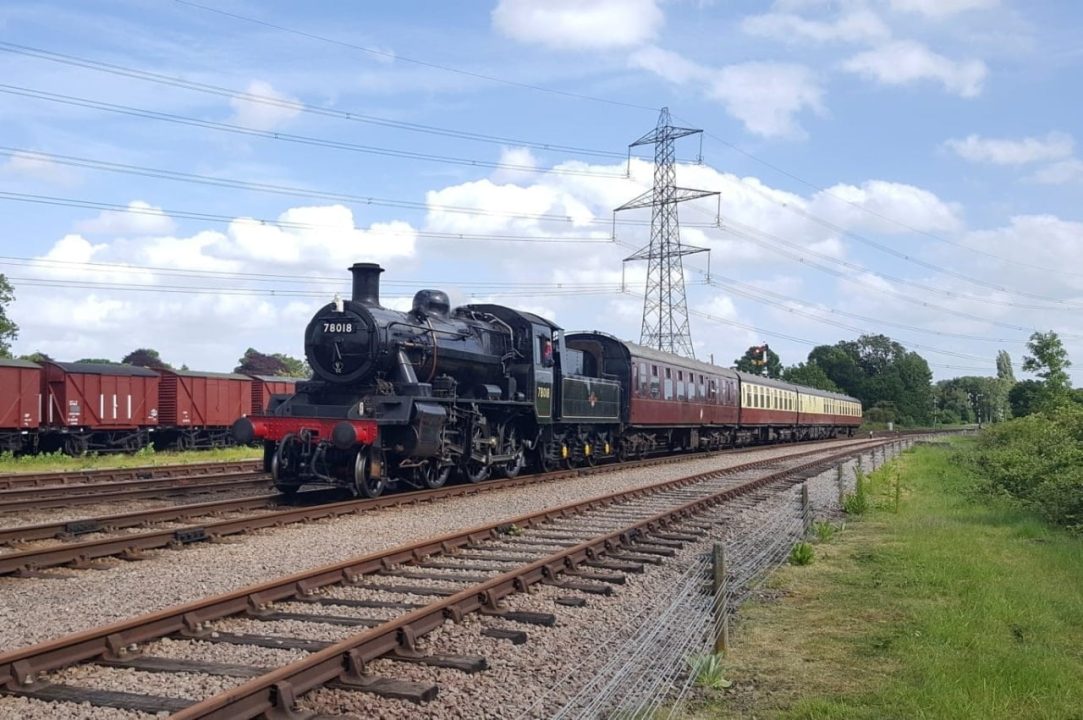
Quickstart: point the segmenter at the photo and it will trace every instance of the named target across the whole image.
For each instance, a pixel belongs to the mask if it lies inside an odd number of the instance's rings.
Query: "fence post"
[[[712,568],[713,572],[712,591],[716,609],[716,634],[714,642],[714,654],[724,654],[728,652],[729,645],[728,622],[728,616],[724,594],[724,589],[726,573],[725,566],[725,552],[723,543],[714,543],[712,550]]]
[[[810,527],[811,517],[808,484],[806,483],[801,484],[801,508],[803,523],[803,528],[806,536]]]
[[[842,507],[845,499],[845,486],[843,476],[843,466],[841,463],[836,466],[836,477],[838,489],[838,503],[840,508]]]

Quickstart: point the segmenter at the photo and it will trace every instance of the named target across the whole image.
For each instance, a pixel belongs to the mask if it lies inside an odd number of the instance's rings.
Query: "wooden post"
[[[811,517],[808,485],[807,482],[801,485],[801,507],[804,531],[807,535],[811,522]]]
[[[728,616],[726,605],[723,597],[726,573],[725,564],[725,554],[724,545],[720,543],[714,543],[712,551],[712,562],[713,576],[712,589],[716,604],[716,620],[715,624],[717,631],[714,643],[714,654],[722,654],[728,652],[729,645],[728,624]]]

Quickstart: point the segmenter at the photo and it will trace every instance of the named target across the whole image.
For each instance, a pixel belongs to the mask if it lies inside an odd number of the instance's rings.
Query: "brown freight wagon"
[[[41,379],[42,371],[40,365],[28,361],[8,359],[0,359],[0,451],[14,452],[32,451],[36,445],[37,431],[40,424],[42,411]]]
[[[257,414],[270,414],[278,404],[295,393],[296,384],[307,379],[301,378],[248,374],[252,381],[252,413]]]
[[[252,379],[243,375],[162,369],[159,396],[159,411],[162,428],[155,435],[155,446],[159,448],[185,449],[214,447],[233,444],[230,428],[239,417],[252,414]]]
[[[147,444],[148,431],[158,425],[158,404],[159,374],[145,368],[120,364],[68,363],[51,361],[43,364],[42,392],[45,406],[39,445],[46,452],[61,450],[76,456],[89,451],[133,451]]]

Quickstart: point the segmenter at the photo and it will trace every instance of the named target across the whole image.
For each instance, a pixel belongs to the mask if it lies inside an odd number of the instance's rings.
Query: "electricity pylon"
[[[655,144],[654,184],[652,188],[618,208],[613,212],[648,207],[652,207],[651,242],[624,261],[648,260],[648,269],[640,343],[648,347],[695,358],[689,325],[682,256],[709,251],[709,249],[680,244],[677,203],[709,196],[716,196],[720,193],[677,187],[676,180],[674,140],[703,131],[696,129],[676,127],[671,124],[668,108],[662,108],[656,128],[629,145],[629,154],[634,146]]]

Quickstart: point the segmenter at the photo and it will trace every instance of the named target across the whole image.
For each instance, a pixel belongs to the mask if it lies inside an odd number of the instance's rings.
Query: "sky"
[[[677,141],[677,185],[720,193],[680,205],[681,241],[711,251],[685,257],[688,308],[696,357],[729,366],[751,345],[768,342],[787,365],[803,362],[812,347],[882,332],[927,358],[936,379],[994,373],[997,350],[1010,352],[1018,378],[1030,333],[1055,329],[1075,361],[1073,380],[1083,385],[1083,134],[1079,73],[1083,62],[1083,5],[1049,0],[783,0],[767,3],[678,0],[586,0],[358,3],[221,0],[5,1],[0,8],[0,268],[17,292],[9,313],[20,327],[15,353],[44,352],[57,359],[119,358],[136,347],[155,347],[169,363],[210,371],[231,370],[247,347],[302,356],[304,327],[317,308],[349,290],[348,266],[361,260],[383,265],[383,304],[405,310],[419,288],[444,288],[454,303],[495,302],[546,315],[568,330],[599,330],[638,341],[647,267],[624,259],[649,242],[650,210],[612,211],[652,187],[654,148],[628,146],[655,127],[664,106],[676,125],[704,131]]]

